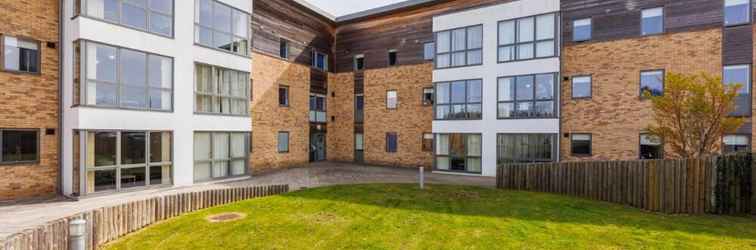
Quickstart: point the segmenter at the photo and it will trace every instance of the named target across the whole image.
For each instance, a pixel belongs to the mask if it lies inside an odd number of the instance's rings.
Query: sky
[[[343,16],[349,14],[366,10],[395,3],[405,1],[403,0],[305,0],[312,4],[337,17]]]

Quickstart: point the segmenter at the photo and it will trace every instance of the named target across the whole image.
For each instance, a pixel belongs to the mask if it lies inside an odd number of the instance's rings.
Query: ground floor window
[[[172,133],[161,131],[86,131],[86,141],[83,148],[86,170],[86,193],[93,193],[107,191],[116,191],[151,186],[172,184]]]
[[[646,134],[640,134],[640,159],[663,159],[663,144],[660,138],[652,135]]]
[[[465,172],[472,173],[481,173],[481,169],[482,143],[480,134],[464,134],[457,133],[453,134],[436,134],[435,162],[436,169],[443,171]]]
[[[497,164],[530,162],[551,162],[556,160],[556,134],[497,134]]]
[[[34,129],[25,130],[13,129],[0,129],[0,164],[29,163],[35,162],[39,160],[39,131]]]
[[[750,141],[751,139],[749,135],[725,135],[723,139],[723,153],[728,154],[726,153],[746,152],[750,152]]]
[[[196,132],[194,135],[194,181],[199,182],[238,176],[242,176],[247,174],[247,162],[248,157],[247,144],[249,140],[249,133],[241,132]]]

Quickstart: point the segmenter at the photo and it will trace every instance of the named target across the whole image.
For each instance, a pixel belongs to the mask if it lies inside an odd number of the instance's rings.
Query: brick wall
[[[329,92],[335,95],[328,95],[327,106],[327,112],[329,117],[335,117],[334,121],[329,120],[327,138],[327,159],[333,161],[342,161],[349,162],[354,160],[354,101],[355,97],[354,90],[354,77],[353,73],[342,73],[338,74],[329,74],[328,82],[329,88]]]
[[[422,136],[424,132],[431,133],[433,115],[432,106],[422,106],[422,88],[432,86],[432,64],[427,64],[392,67],[365,71],[365,112],[364,124],[365,138],[365,162],[369,164],[412,167],[419,166],[432,167],[432,152],[422,152]],[[387,132],[396,132],[398,136],[398,149],[396,153],[386,153],[386,136]],[[386,94],[387,90],[396,90],[398,95],[398,108],[394,110],[386,109]]]
[[[0,183],[0,200],[21,199],[39,196],[50,196],[55,194],[57,189],[58,170],[58,122],[59,118],[58,109],[58,50],[54,48],[48,48],[45,42],[58,42],[58,1],[52,0],[37,0],[33,1],[0,1],[0,34],[21,37],[37,40],[41,42],[41,75],[14,73],[0,71],[0,128],[13,128],[38,129],[40,135],[39,164],[10,165],[0,165],[0,175],[3,179]],[[47,128],[55,129],[56,135],[44,135]]]
[[[277,168],[286,168],[306,165],[309,160],[309,118],[310,68],[299,64],[290,63],[282,60],[258,53],[253,53],[252,80],[253,91],[252,104],[252,119],[253,123],[251,164],[253,173],[257,173]],[[289,131],[289,153],[278,153],[277,146],[278,140],[277,136],[279,131]],[[285,85],[289,87],[289,107],[280,107],[278,101],[278,85]]]
[[[586,159],[637,159],[639,154],[639,134],[649,123],[653,115],[648,101],[641,101],[639,97],[640,70],[664,69],[668,72],[687,73],[707,72],[721,77],[722,63],[722,33],[720,28],[691,32],[667,34],[655,36],[604,42],[591,43],[568,46],[563,50],[563,76],[593,74],[593,97],[587,100],[572,100],[571,95],[571,85],[569,81],[562,81],[562,133],[593,133],[593,156]],[[561,159],[566,160],[584,160],[587,158],[577,158],[570,155],[570,139],[561,136]]]

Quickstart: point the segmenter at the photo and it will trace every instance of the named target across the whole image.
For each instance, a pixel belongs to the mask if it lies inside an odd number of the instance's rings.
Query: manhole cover
[[[212,223],[226,222],[239,220],[245,218],[247,214],[234,212],[232,213],[224,213],[211,215],[207,217],[206,216],[206,220]]]

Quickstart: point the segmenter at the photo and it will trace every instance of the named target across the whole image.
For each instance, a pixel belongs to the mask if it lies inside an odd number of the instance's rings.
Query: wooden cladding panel
[[[394,48],[397,52],[397,65],[410,65],[428,63],[423,57],[424,43],[433,41],[432,22],[433,16],[485,6],[506,3],[513,0],[458,0],[454,1],[440,1],[436,4],[360,21],[346,23],[338,27],[336,33],[338,37],[335,47],[335,69],[337,73],[353,71],[353,56],[360,54],[365,54],[365,69],[374,69],[388,67],[388,51]]]
[[[566,45],[572,44],[572,20],[592,17],[593,23],[592,41],[602,41],[636,37],[641,35],[640,27],[641,11],[649,8],[664,7],[665,32],[681,32],[722,26],[723,22],[722,14],[723,3],[719,1],[705,0],[575,0],[561,0],[563,31],[563,38]]]
[[[323,53],[329,54],[332,49],[334,38],[334,24],[329,20],[290,0],[266,0],[264,1],[254,1],[254,14],[252,19],[253,49],[261,53],[279,58],[280,52],[280,38],[286,39],[289,43],[289,56],[287,60],[306,65],[311,65],[312,47]]]
[[[753,60],[753,33],[751,25],[745,25],[741,26],[724,28],[723,41],[723,64],[727,65],[736,64],[751,64]]]

